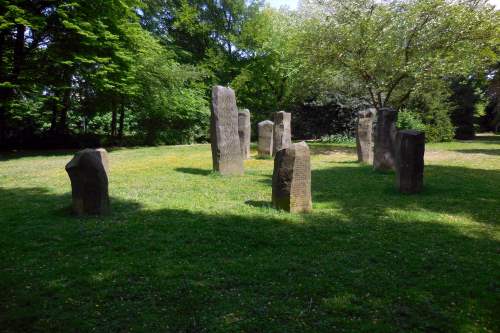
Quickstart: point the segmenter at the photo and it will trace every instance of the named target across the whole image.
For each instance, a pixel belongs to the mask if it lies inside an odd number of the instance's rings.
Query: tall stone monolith
[[[70,178],[72,190],[72,210],[77,215],[99,215],[107,213],[109,210],[108,177],[109,171],[109,165],[107,153],[105,149],[85,149],[76,153],[72,160],[67,164],[65,168]]]
[[[401,193],[407,193],[409,194],[421,192],[423,185],[424,162],[425,144],[425,135],[423,132],[412,130],[403,130],[398,132],[396,142],[396,186]]]
[[[219,86],[214,86],[212,90],[211,123],[211,142],[213,165],[213,170],[218,172],[222,175],[240,175],[244,174],[243,157],[241,152],[240,141],[238,131],[238,112],[235,95],[234,91],[230,88]]]
[[[271,120],[266,120],[258,123],[258,156],[263,158],[268,157],[272,157],[273,153],[273,128],[274,124]]]
[[[312,211],[311,188],[311,174],[310,155],[309,148],[305,142],[292,144],[288,147],[277,152],[275,157],[272,184],[272,202],[274,207],[278,209],[282,209],[293,213],[308,212]]]
[[[382,171],[389,171],[395,169],[395,143],[397,131],[396,126],[396,121],[397,113],[394,109],[388,108],[380,108],[376,115],[375,133],[374,140],[374,150],[373,165],[375,170]]]
[[[356,141],[357,149],[358,162],[369,164],[373,164],[373,123],[376,112],[376,109],[369,109],[358,112],[358,121]]]
[[[283,111],[278,112],[274,113],[273,141],[273,155],[276,155],[277,152],[283,149],[288,148],[291,144],[291,114]]]
[[[248,109],[243,109],[238,112],[238,130],[240,142],[240,147],[242,154],[242,158],[246,159],[250,158],[250,154],[251,132],[251,128],[250,113]]]

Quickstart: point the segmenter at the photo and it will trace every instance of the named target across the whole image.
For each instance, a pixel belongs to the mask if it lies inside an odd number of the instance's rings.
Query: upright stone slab
[[[271,120],[266,120],[258,123],[258,157],[272,157],[273,153],[273,128],[274,124]]]
[[[238,134],[238,113],[234,91],[232,89],[220,86],[214,86],[212,90],[211,125],[211,143],[213,163],[213,170],[219,172],[223,175],[242,175],[244,172],[243,159],[241,152],[239,135]]]
[[[280,150],[288,148],[291,144],[291,114],[283,111],[279,111],[274,114],[273,142],[273,157]]]
[[[242,158],[246,159],[250,158],[250,152],[251,130],[250,113],[248,109],[243,109],[238,112],[238,130],[240,142],[240,147],[242,154]]]
[[[278,151],[275,157],[272,184],[272,202],[274,207],[278,209],[283,209],[293,213],[308,212],[312,211],[311,190],[311,178],[310,155],[309,148],[304,141],[299,143],[291,144],[288,148]]]
[[[107,213],[109,210],[108,179],[109,167],[108,159],[106,150],[101,149],[85,149],[76,153],[72,160],[67,164],[65,168],[70,178],[72,190],[72,210],[77,215],[99,215]]]
[[[373,165],[375,170],[382,171],[395,170],[395,143],[397,130],[396,127],[396,121],[397,113],[394,109],[388,108],[382,108],[377,111],[374,142],[374,154]]]
[[[425,148],[425,135],[423,132],[412,130],[403,130],[398,132],[397,136],[396,155],[396,183],[398,190],[402,193],[417,193],[421,191],[423,186],[424,158]]]
[[[376,113],[376,109],[369,109],[358,112],[358,119],[357,134],[356,139],[357,149],[358,161],[362,163],[373,164],[373,121]]]

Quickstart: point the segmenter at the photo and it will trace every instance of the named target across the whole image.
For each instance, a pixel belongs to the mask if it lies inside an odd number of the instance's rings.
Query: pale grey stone
[[[280,150],[288,148],[291,144],[291,114],[283,111],[279,111],[274,114],[273,142],[273,156]]]
[[[222,175],[242,175],[244,171],[243,159],[240,146],[240,141],[238,131],[238,112],[235,95],[234,91],[230,88],[219,86],[214,86],[212,90],[211,125],[211,142],[213,165],[213,170],[218,172]]]
[[[271,120],[266,120],[258,123],[258,157],[272,157],[273,153],[273,128],[274,124]]]
[[[240,147],[242,154],[242,158],[246,159],[250,158],[250,154],[251,132],[251,124],[250,113],[248,109],[243,109],[238,112],[238,130],[240,142]]]

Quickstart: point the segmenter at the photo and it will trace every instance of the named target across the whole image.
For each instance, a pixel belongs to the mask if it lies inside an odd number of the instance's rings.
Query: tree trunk
[[[111,128],[111,132],[110,134],[112,138],[116,137],[117,127],[117,114],[116,105],[114,97],[112,97],[112,111]]]
[[[67,130],[67,114],[71,106],[71,75],[67,74],[65,76],[66,78],[65,83],[66,81],[69,85],[68,87],[64,88],[64,91],[62,101],[62,108],[61,108],[59,121],[57,133],[62,134],[66,132]]]
[[[125,108],[125,100],[123,97],[121,105],[119,121],[118,136],[121,140],[123,137],[124,122]]]
[[[24,59],[25,34],[26,28],[24,25],[19,24],[15,27],[17,27],[16,37],[14,49],[13,70],[12,73],[12,83],[16,83],[21,72],[21,67],[23,63]]]
[[[51,120],[50,133],[54,134],[56,132],[57,126],[57,114],[58,116],[57,109],[57,103],[55,99],[56,98],[50,99],[49,106],[52,110]]]

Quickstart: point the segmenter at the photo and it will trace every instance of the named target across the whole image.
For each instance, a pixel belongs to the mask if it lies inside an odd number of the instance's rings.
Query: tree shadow
[[[262,201],[249,200],[245,201],[245,205],[246,204],[253,207],[260,208],[272,208],[272,204],[271,201]]]
[[[476,135],[476,136],[473,140],[473,141],[478,142],[487,143],[500,144],[500,135],[490,134],[486,135]],[[464,143],[471,142],[470,140],[469,140],[458,140],[461,142],[466,142]]]
[[[481,154],[499,156],[500,154],[500,148],[498,149],[463,149],[455,150],[453,151],[458,152],[466,154]]]
[[[329,144],[321,144],[315,143],[308,146],[312,155],[325,155],[332,154],[336,153],[351,154],[356,152],[356,147],[344,146]]]
[[[384,216],[388,210],[410,210],[438,212],[444,214],[456,214],[465,215],[479,222],[498,226],[498,216],[500,204],[500,171],[494,170],[471,169],[462,167],[431,165],[425,167],[423,192],[412,196],[401,194],[395,189],[395,173],[377,173],[368,165],[354,165],[350,167],[336,166],[332,168],[312,170],[313,196],[313,203],[323,203],[334,202],[341,207],[351,220],[361,218],[356,212],[368,212],[374,216]]]
[[[200,175],[207,176],[215,173],[211,170],[196,168],[178,167],[180,168],[175,168],[175,171],[182,172],[180,173],[185,173],[195,175]]]
[[[43,150],[38,151],[34,150],[28,150],[12,151],[0,152],[0,161],[6,161],[32,157],[55,157],[68,155],[72,155],[82,149],[60,149],[62,150],[41,151]]]
[[[383,199],[367,200],[367,187],[374,186],[373,193],[388,188],[389,176],[376,177],[367,168],[351,168],[351,184],[341,178],[348,171],[319,170],[314,172],[315,200],[321,204],[333,199],[339,201],[346,218],[322,212],[304,215],[302,223],[290,222],[287,214],[225,214],[175,209],[145,210],[140,203],[113,198],[111,214],[101,217],[77,218],[60,214],[60,209],[70,205],[70,195],[55,195],[43,188],[0,188],[0,233],[2,260],[0,264],[0,326],[12,331],[166,331],[185,332],[218,331],[244,331],[331,332],[332,326],[347,331],[462,331],[475,326],[495,331],[499,328],[495,312],[500,304],[495,294],[498,290],[498,241],[482,233],[468,234],[456,226],[428,220],[421,216],[401,218],[382,213],[390,208],[421,209],[437,209],[439,204],[428,206],[436,199],[465,201],[455,190],[473,175],[464,170],[429,167],[427,177],[442,178],[431,181],[420,199],[403,197],[391,191],[379,194]],[[485,182],[463,193],[478,195]],[[447,181],[460,174],[461,178],[451,185]],[[475,205],[482,200],[472,197]]]

